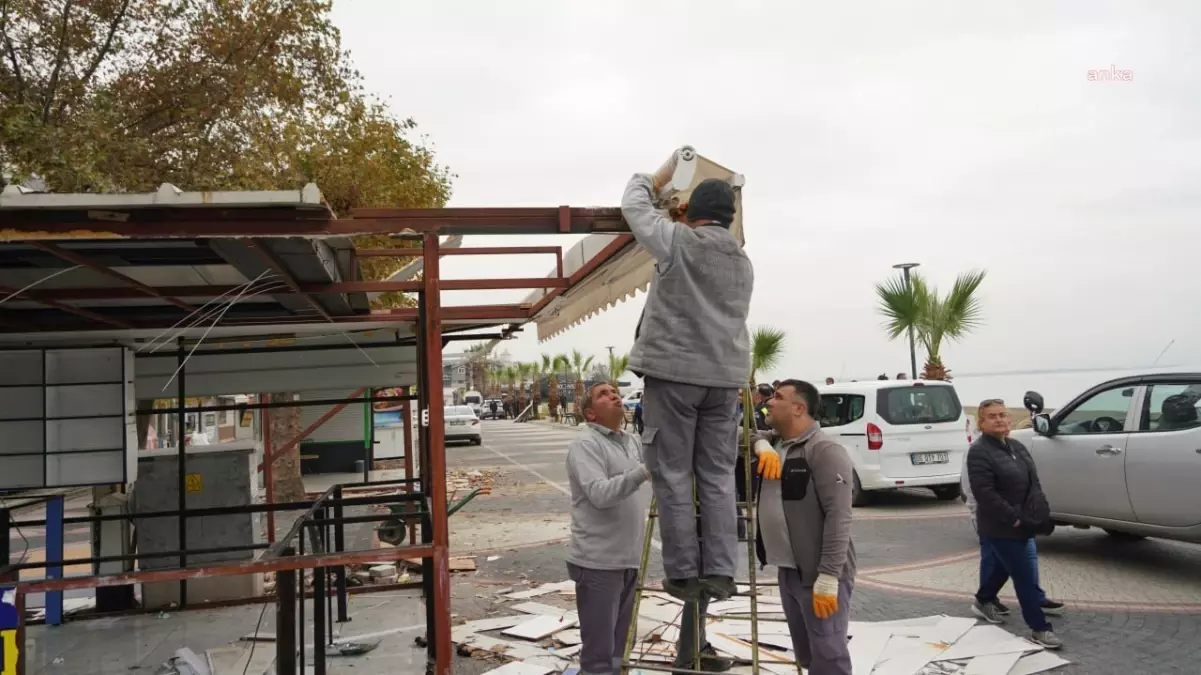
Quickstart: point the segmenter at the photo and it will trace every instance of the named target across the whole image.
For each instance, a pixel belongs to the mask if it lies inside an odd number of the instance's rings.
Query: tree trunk
[[[921,375],[922,379],[933,381],[952,381],[950,370],[945,367],[938,355],[928,356]]]
[[[296,445],[275,459],[272,464],[274,492],[274,502],[292,502],[304,500],[305,491],[301,474],[300,445]],[[270,407],[269,414],[272,447],[268,450],[273,453],[296,438],[301,431],[300,407]],[[296,401],[295,393],[277,393],[271,395],[271,402]]]

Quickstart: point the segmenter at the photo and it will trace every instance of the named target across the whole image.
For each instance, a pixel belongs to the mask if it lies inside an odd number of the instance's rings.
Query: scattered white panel
[[[666,624],[679,625],[681,621],[684,607],[670,604],[649,606],[640,604],[638,610],[639,617],[643,617]]]
[[[993,625],[980,625],[972,628],[959,640],[931,661],[965,660],[980,656],[1018,652],[1040,651],[1040,647],[1003,629]]]
[[[555,647],[552,651],[555,655],[562,657],[569,658],[582,651],[582,643],[576,645],[560,649]]]
[[[544,665],[532,664],[521,661],[514,661],[497,668],[488,671],[483,675],[546,675],[554,671],[554,669]]]
[[[925,631],[923,637],[930,641],[953,645],[978,624],[974,618],[951,617],[945,617],[936,624]]]
[[[506,629],[502,631],[502,635],[512,636],[534,641],[543,639],[559,631],[572,628],[578,624],[578,617],[574,613],[564,616],[540,616]]]
[[[473,648],[488,651],[515,659],[523,659],[550,654],[544,649],[531,645],[496,639],[482,635],[472,635],[461,643]]]
[[[708,636],[710,642],[715,649],[739,660],[750,661],[755,651],[759,652],[759,663],[764,664],[774,663],[779,664],[786,663],[793,660],[791,654],[785,655],[778,654],[777,652],[760,649],[756,649],[747,642],[726,634],[710,632]]]
[[[1006,675],[1033,675],[1051,670],[1070,663],[1071,662],[1050,652],[1042,651],[1022,656]]]
[[[552,616],[562,617],[572,611],[541,603],[533,602],[523,602],[512,607],[512,609],[529,614]]]
[[[574,646],[582,643],[581,631],[577,629],[569,629],[558,632],[554,634],[555,639],[563,643],[568,646]]]
[[[1021,657],[1022,653],[1004,653],[975,657],[969,661],[963,675],[1007,675]]]
[[[863,626],[858,628],[855,634],[849,642],[849,648],[852,664],[852,673],[872,673],[872,670],[879,661],[891,637],[891,629],[887,627],[869,626]]]
[[[916,675],[922,671],[936,653],[927,643],[911,638],[907,638],[893,635],[889,640],[880,660],[870,672],[874,675]]]
[[[510,593],[502,596],[507,599],[527,599],[564,591],[574,591],[575,585],[573,581],[568,580],[563,582],[543,584],[531,589]]]

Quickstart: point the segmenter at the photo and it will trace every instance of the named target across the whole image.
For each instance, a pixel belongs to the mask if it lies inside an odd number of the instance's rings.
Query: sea
[[[1117,369],[1069,369],[957,374],[952,371],[952,380],[963,406],[975,406],[980,401],[991,398],[1001,398],[1011,408],[1022,408],[1022,399],[1027,391],[1035,391],[1041,394],[1048,409],[1053,409],[1064,405],[1088,389],[1104,382],[1122,377],[1155,373],[1190,372],[1201,373],[1201,365]],[[873,380],[875,376],[846,379]]]

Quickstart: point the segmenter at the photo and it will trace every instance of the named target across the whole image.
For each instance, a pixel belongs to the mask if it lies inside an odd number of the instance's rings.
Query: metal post
[[[911,367],[910,380],[917,380],[916,354],[914,333],[912,326],[908,330],[908,336]],[[915,267],[919,266],[919,263],[903,263],[892,266],[896,269],[902,270],[904,281],[907,289],[911,288],[911,279],[910,270]]]
[[[374,459],[374,447],[376,442],[375,435],[375,429],[373,419],[368,425],[367,431],[368,437],[365,450],[363,483],[370,483],[370,473]],[[370,388],[365,395],[369,401],[373,397]],[[373,403],[367,403],[372,415],[374,412]]]
[[[412,435],[412,401],[406,400],[403,404],[402,413],[403,417],[404,461],[405,481],[404,490],[406,494],[411,493],[414,488],[412,481],[414,465],[413,460],[413,454],[414,447]],[[412,518],[407,519],[409,534],[408,544],[412,545],[416,544],[416,525]],[[412,513],[415,506],[413,502],[406,502],[405,513]]]
[[[326,593],[326,568],[320,567],[312,569],[313,579],[313,621],[314,675],[326,675],[326,660],[325,656],[326,638],[326,612],[323,603],[327,600]],[[328,520],[323,508],[317,515],[323,520]]]
[[[63,567],[59,564],[64,558],[64,548],[65,530],[63,521],[64,515],[64,497],[56,496],[47,500],[45,508],[46,518],[46,543],[45,560],[48,564],[45,571],[47,579],[61,579],[63,575]],[[46,624],[57,627],[63,623],[63,591],[52,591],[45,594]]]
[[[422,499],[420,530],[421,541],[424,545],[432,542],[433,534],[429,518],[428,481],[429,433],[423,415],[433,399],[430,395],[430,382],[427,369],[421,366],[426,363],[428,350],[424,327],[426,320],[424,293],[418,293],[418,324],[416,348],[417,361],[419,365],[417,377],[418,383],[418,415],[420,456],[419,471]],[[421,573],[422,595],[425,602],[426,618],[426,646],[428,663],[434,663],[436,658],[435,643],[435,624],[433,600],[434,590],[434,571],[431,557],[423,557],[421,561]]]
[[[184,347],[184,342],[181,337],[178,341],[177,408],[178,442],[177,463],[178,474],[177,481],[178,499],[177,503],[179,512],[178,522],[179,568],[187,568],[187,517],[185,513],[187,503],[186,494],[186,364],[187,354]],[[179,608],[187,607],[187,581],[182,579],[179,582]]]
[[[335,581],[337,597],[337,619],[339,623],[349,622],[348,611],[348,601],[346,579],[346,568],[343,564],[335,569]],[[334,496],[335,502],[333,509],[334,517],[337,521],[334,525],[334,550],[339,553],[345,551],[345,539],[344,524],[340,521],[344,516],[344,508],[342,504],[343,494],[342,489],[339,485],[335,490]]]
[[[262,465],[263,477],[265,485],[266,504],[274,504],[273,461],[267,461],[272,455],[272,436],[270,426],[270,408],[261,408],[259,416],[263,442],[263,454]],[[266,513],[267,527],[267,543],[275,543],[275,513],[272,509]],[[270,393],[261,393],[258,400],[262,403],[270,403]]]
[[[297,620],[296,613],[296,604],[297,574],[295,570],[281,570],[276,573],[277,604],[276,625],[276,675],[297,675],[296,646]],[[293,556],[295,552],[290,547],[281,552],[283,556]]]
[[[434,586],[433,590],[434,630],[430,640],[435,646],[435,675],[451,675],[452,663],[450,586],[449,567],[449,544],[444,437],[444,407],[431,396],[427,405],[428,417],[427,434],[430,438],[429,449],[429,463],[424,472],[428,480],[422,485],[428,500],[432,523]],[[425,308],[423,331],[426,347],[424,368],[429,386],[440,381],[442,370],[441,310],[440,301],[439,237],[437,233],[426,233],[424,237],[423,303]]]

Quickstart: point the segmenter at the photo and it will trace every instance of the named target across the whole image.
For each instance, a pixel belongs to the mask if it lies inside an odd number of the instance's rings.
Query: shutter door
[[[365,404],[361,399],[348,404],[339,412],[312,433],[306,440],[313,442],[330,442],[363,441],[365,434]],[[332,406],[301,406],[301,430],[306,429],[330,410]],[[300,400],[343,400],[352,392],[344,390],[299,392]]]

